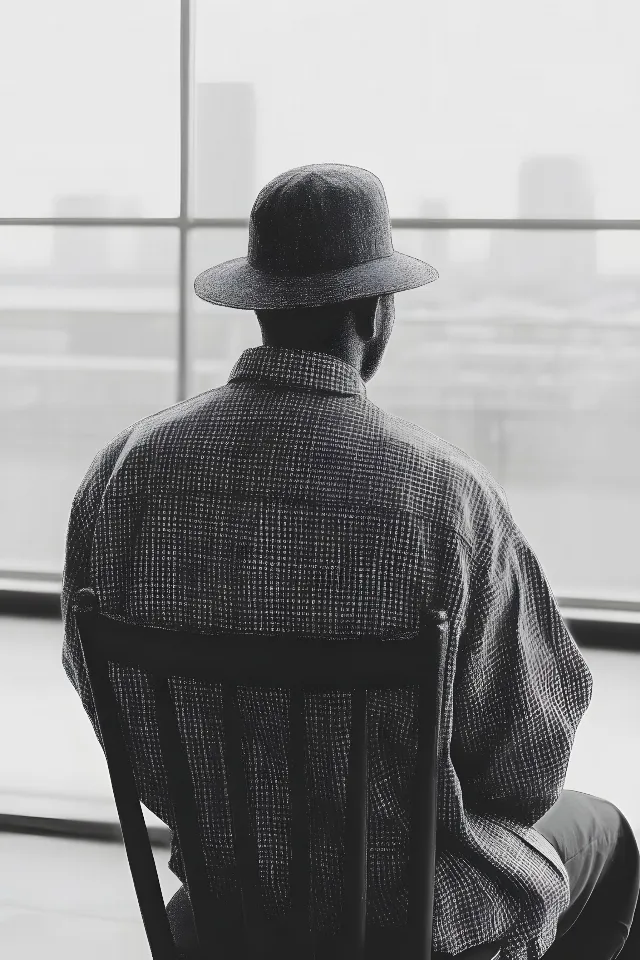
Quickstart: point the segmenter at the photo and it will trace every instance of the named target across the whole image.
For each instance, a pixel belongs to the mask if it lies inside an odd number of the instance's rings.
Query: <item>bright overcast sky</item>
[[[255,83],[257,106],[257,188],[282,170],[304,163],[330,161],[363,165],[380,175],[394,216],[418,215],[423,199],[444,200],[449,215],[461,217],[516,216],[517,178],[520,161],[535,154],[569,154],[583,158],[591,174],[597,217],[640,217],[640,59],[637,54],[640,8],[637,0],[492,0],[324,0],[314,4],[291,0],[200,0],[196,12],[196,81],[249,81]],[[178,120],[179,0],[27,0],[9,5],[0,18],[0,99],[4,145],[0,155],[0,216],[52,215],[54,196],[66,193],[98,193],[135,198],[144,216],[177,214],[179,169]]]

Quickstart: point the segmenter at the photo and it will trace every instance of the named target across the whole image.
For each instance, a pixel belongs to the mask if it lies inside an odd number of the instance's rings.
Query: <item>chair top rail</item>
[[[249,634],[229,633],[201,634],[133,624],[91,611],[77,609],[86,641],[91,644],[93,656],[100,661],[138,668],[161,676],[240,685],[280,688],[293,686],[328,687],[335,689],[352,689],[360,687],[400,687],[419,682],[420,677],[433,671],[437,647],[446,641],[448,632],[445,614],[440,611],[427,611],[416,633],[408,637],[384,639],[364,635],[340,639],[308,636],[289,633],[279,634],[259,633]]]

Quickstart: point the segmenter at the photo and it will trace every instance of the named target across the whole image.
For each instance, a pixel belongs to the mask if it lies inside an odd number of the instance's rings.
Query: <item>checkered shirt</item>
[[[79,586],[94,587],[102,613],[129,622],[215,636],[216,632],[299,632],[306,635],[399,637],[414,635],[423,603],[447,610],[451,631],[445,671],[434,914],[434,948],[454,954],[479,943],[502,940],[504,960],[538,960],[554,940],[558,915],[569,903],[568,875],[556,851],[533,827],[560,795],[577,727],[591,699],[592,677],[560,614],[541,566],[511,515],[504,491],[481,463],[427,430],[384,411],[369,400],[357,369],[326,353],[260,346],[243,351],[226,383],[130,425],[96,455],[73,500],[68,530],[62,597],[64,636],[62,662],[102,745],[70,600]],[[384,927],[406,924],[410,784],[416,756],[415,685],[400,691],[369,693],[368,923]],[[349,694],[338,691],[307,696],[308,786],[312,799],[312,925],[318,931],[336,931],[340,918],[346,764],[349,744]],[[288,883],[290,848],[286,691],[241,688],[240,704],[250,733],[245,749],[263,900],[268,917],[282,916],[290,905]],[[222,761],[222,688],[175,677],[171,683],[196,793],[211,888],[222,897],[236,888],[229,808]],[[110,667],[141,799],[163,822],[174,828],[147,676],[136,669]],[[169,867],[184,883],[182,854],[174,832]]]

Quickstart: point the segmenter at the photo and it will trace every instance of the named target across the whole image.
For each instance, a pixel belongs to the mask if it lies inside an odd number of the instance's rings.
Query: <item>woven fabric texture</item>
[[[433,948],[454,954],[478,943],[503,941],[503,960],[538,960],[553,942],[559,913],[569,902],[568,876],[556,851],[532,826],[554,804],[562,788],[576,729],[590,701],[593,679],[562,619],[541,565],[512,517],[504,491],[481,463],[431,432],[382,410],[370,401],[356,368],[325,353],[259,346],[242,353],[227,383],[130,425],[96,455],[71,504],[63,583],[63,666],[100,738],[70,599],[80,585],[96,589],[101,612],[123,621],[215,635],[220,632],[296,631],[304,635],[400,637],[414,634],[423,602],[445,609],[451,622],[445,670]],[[415,686],[368,697],[370,769],[369,806],[368,921],[385,927],[406,923],[407,898],[408,791],[416,754]],[[340,921],[344,811],[350,696],[336,692],[307,697],[308,785],[312,799],[312,923],[317,931],[335,931]],[[288,692],[241,689],[253,829],[258,837],[263,902],[270,917],[282,916],[288,908],[289,806],[286,753]],[[195,787],[211,887],[222,897],[236,888],[231,826],[222,761],[221,689],[174,678],[171,684]],[[139,670],[111,667],[140,795],[146,806],[173,829],[148,680]],[[174,833],[169,868],[185,882],[180,848]]]

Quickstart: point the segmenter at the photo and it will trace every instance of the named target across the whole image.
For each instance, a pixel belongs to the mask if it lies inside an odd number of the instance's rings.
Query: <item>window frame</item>
[[[190,231],[201,228],[248,228],[248,218],[200,218],[191,215],[191,179],[193,152],[193,102],[195,66],[194,25],[195,0],[180,0],[180,198],[179,215],[175,217],[54,217],[0,218],[0,226],[137,227],[167,227],[179,230],[177,358],[175,403],[189,397],[189,308],[188,247]],[[640,219],[483,219],[402,217],[390,220],[394,229],[573,230],[640,230]],[[600,600],[596,597],[559,598],[557,603],[568,610],[568,619],[574,622],[576,617],[588,625],[591,639],[600,635],[602,646],[616,644],[610,627],[616,623],[616,636],[623,621],[635,639],[634,647],[640,650],[640,602]],[[0,614],[17,611],[17,607],[30,607],[35,614],[40,609],[54,615],[59,596],[59,578],[42,573],[31,575],[22,572],[0,571]],[[583,628],[579,633],[586,637]]]

